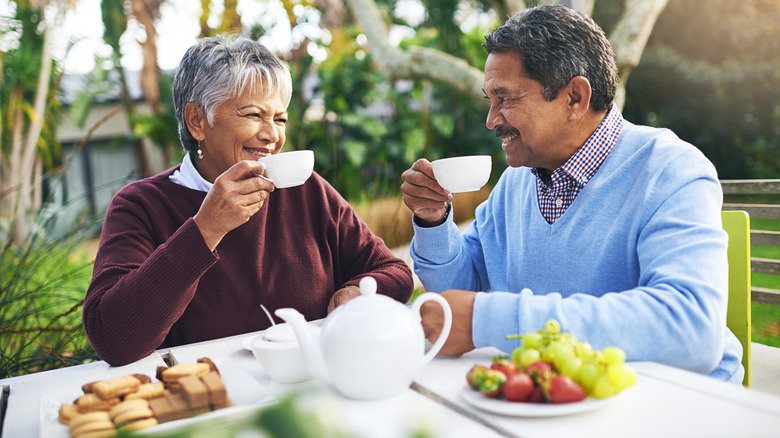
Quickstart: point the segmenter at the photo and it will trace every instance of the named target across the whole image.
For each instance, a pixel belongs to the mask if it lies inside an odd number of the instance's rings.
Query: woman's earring
[[[199,141],[198,144],[197,155],[198,159],[203,159],[203,154],[201,148],[201,144]]]

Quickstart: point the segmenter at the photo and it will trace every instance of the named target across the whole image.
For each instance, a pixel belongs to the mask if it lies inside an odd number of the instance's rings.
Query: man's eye
[[[287,118],[278,118],[277,117],[276,122],[282,124],[286,124],[288,120]]]

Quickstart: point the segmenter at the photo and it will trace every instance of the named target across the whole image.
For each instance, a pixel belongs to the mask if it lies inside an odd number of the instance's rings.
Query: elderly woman
[[[265,172],[257,158],[279,153],[284,146],[288,104],[291,98],[291,77],[285,65],[262,45],[245,37],[221,36],[199,40],[183,57],[173,82],[173,97],[181,142],[187,152],[181,164],[160,174],[129,184],[116,194],[107,211],[91,283],[84,304],[83,323],[97,354],[110,365],[122,365],[141,359],[161,347],[179,345],[259,330],[271,325],[261,308],[295,307],[309,320],[325,317],[331,310],[359,294],[358,281],[367,274],[377,279],[378,291],[404,303],[409,298],[414,284],[407,264],[394,256],[331,185],[315,173],[301,186],[276,190],[271,182],[259,176]]]

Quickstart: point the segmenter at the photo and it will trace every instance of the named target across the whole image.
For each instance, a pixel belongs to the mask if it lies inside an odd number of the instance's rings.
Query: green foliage
[[[354,202],[397,194],[401,173],[422,156],[431,160],[443,157],[467,154],[495,154],[497,168],[493,173],[496,178],[501,172],[503,157],[495,136],[483,126],[488,111],[485,103],[454,94],[449,87],[426,81],[396,80],[377,70],[370,54],[356,43],[357,31],[348,26],[343,29],[349,38],[343,38],[349,43],[330,43],[328,60],[316,66],[308,54],[291,63],[295,84],[294,94],[300,95],[305,74],[316,74],[319,83],[314,91],[315,99],[306,101],[294,96],[288,126],[288,149],[314,149],[317,158],[316,169],[347,198]],[[429,15],[412,38],[401,43],[402,48],[411,44],[444,50],[482,67],[486,56],[481,46],[485,29],[463,33],[453,24],[454,3],[437,1],[437,13]]]
[[[40,217],[23,244],[17,245],[10,242],[8,233],[0,233],[0,263],[3,268],[0,272],[0,378],[8,377],[76,364],[96,358],[83,330],[81,318],[83,300],[91,277],[91,264],[84,256],[78,257],[78,248],[85,236],[95,232],[95,223],[80,223],[67,235],[60,237],[52,237],[48,230],[54,228],[55,216]]]
[[[145,436],[156,437],[176,438],[195,437],[230,438],[240,436],[259,436],[271,438],[345,438],[352,436],[345,433],[325,418],[315,410],[304,408],[300,396],[292,395],[284,398],[273,404],[262,407],[255,412],[241,417],[233,416],[219,417],[194,424],[183,426],[162,432],[144,434]],[[137,436],[130,432],[120,430],[117,438]]]
[[[670,128],[682,138],[697,146],[714,162],[721,178],[778,178],[780,171],[780,83],[780,3],[768,0],[751,0],[740,2],[713,0],[704,7],[696,0],[681,0],[669,3],[657,23],[641,61],[628,82],[624,116],[634,122]]]

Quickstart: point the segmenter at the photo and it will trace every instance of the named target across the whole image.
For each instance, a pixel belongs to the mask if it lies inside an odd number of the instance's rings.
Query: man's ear
[[[590,108],[590,100],[592,93],[592,89],[588,79],[583,76],[574,76],[564,89],[565,90],[569,108],[569,121],[574,121],[584,116]]]
[[[205,137],[204,133],[208,123],[205,114],[196,104],[190,102],[186,104],[184,112],[184,120],[191,135],[198,141],[202,141]]]

